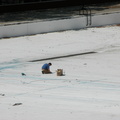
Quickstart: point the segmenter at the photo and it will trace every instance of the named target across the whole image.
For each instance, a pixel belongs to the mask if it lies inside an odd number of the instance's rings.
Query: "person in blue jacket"
[[[52,73],[50,70],[50,65],[51,67],[52,63],[45,63],[42,67],[42,74],[48,74]]]

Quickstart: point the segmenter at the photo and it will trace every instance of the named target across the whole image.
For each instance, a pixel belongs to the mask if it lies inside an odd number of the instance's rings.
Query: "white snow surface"
[[[12,38],[0,39],[0,120],[120,120],[120,26],[105,26],[107,27],[92,28],[59,32],[20,37]],[[93,54],[88,54],[63,58],[47,60],[35,62],[29,62],[29,61],[46,58],[67,55],[88,52],[92,51],[97,52]],[[42,64],[52,62],[51,70],[54,74],[42,74],[41,71]],[[56,69],[63,69],[64,73],[64,76],[56,76]],[[25,73],[27,75],[22,77],[21,73]]]

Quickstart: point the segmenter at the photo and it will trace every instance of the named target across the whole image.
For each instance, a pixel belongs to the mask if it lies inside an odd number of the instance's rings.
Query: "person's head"
[[[52,63],[48,63],[50,67],[52,64]]]

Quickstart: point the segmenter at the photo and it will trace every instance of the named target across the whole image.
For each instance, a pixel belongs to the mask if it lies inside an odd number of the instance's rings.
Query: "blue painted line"
[[[10,65],[12,66],[8,66],[0,67],[0,70],[3,70],[15,68],[18,66],[15,65]]]
[[[104,88],[108,90],[110,90],[111,88],[111,90],[115,89],[119,89],[120,91],[120,85],[116,83],[116,84],[111,83],[107,83],[106,81],[106,83],[102,83],[102,81],[80,81],[80,84],[88,84],[92,86],[94,85],[94,86],[98,87],[102,87],[102,90]]]
[[[20,78],[29,79],[42,80],[66,80],[64,79],[52,78],[48,78],[37,76],[29,76],[15,75],[7,75],[1,74],[0,77],[4,77],[15,78]]]

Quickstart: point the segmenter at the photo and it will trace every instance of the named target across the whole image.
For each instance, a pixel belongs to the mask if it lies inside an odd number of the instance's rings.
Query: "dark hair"
[[[52,63],[49,63],[49,65],[52,65]]]

